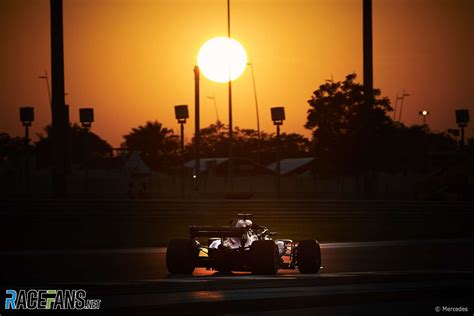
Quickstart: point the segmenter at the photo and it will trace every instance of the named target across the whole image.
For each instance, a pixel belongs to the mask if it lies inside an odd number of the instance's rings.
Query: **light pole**
[[[393,117],[393,121],[396,121],[397,108],[398,102],[399,100],[403,100],[403,95],[405,95],[404,91],[403,89],[403,93],[402,96],[399,96],[398,90],[397,92],[395,100],[394,110]]]
[[[251,72],[253,85],[255,104],[256,109],[257,127],[257,163],[260,163],[260,156],[261,146],[260,131],[259,112],[258,102],[256,89],[256,85],[255,80],[253,63],[249,62],[248,64],[251,68]]]
[[[226,181],[226,185],[229,192],[233,190],[233,121],[232,98],[232,81],[238,78],[243,72],[247,64],[247,56],[244,48],[239,42],[231,38],[230,17],[230,0],[227,0],[227,37],[217,37],[206,42],[201,48],[197,58],[199,66],[206,77],[213,81],[227,83],[228,87],[228,112],[229,118],[228,129],[229,127],[228,136],[228,169]],[[223,58],[214,58],[219,55],[224,55]]]
[[[44,75],[37,77],[40,79],[44,79],[46,81],[46,85],[47,89],[48,97],[50,105],[51,107],[52,103],[50,89],[48,75],[46,69]]]
[[[276,127],[277,135],[276,133],[277,141],[277,152],[276,171],[277,177],[276,183],[277,195],[277,199],[280,199],[281,193],[280,181],[281,173],[280,156],[281,148],[280,127],[285,119],[285,114],[284,107],[272,107],[271,110],[272,121]]]
[[[29,173],[29,128],[34,120],[34,108],[32,107],[20,107],[20,120],[25,128],[25,137],[24,141],[25,149],[25,174],[24,172],[25,178],[25,191],[29,193],[29,179],[30,176]]]
[[[233,153],[232,149],[233,145],[233,132],[232,109],[232,89],[231,70],[229,64],[228,96],[228,100],[229,122],[229,156],[228,171],[230,187],[230,191],[233,191]],[[230,0],[227,0],[227,18],[228,38],[231,39],[231,33],[230,10]]]
[[[372,19],[372,0],[363,0],[363,74],[364,96],[364,120],[363,124],[366,124],[366,128],[368,128],[369,119],[369,115],[373,102],[373,42]]]
[[[423,125],[426,125],[426,118],[429,114],[429,111],[425,110],[421,110],[420,112],[419,110],[419,115],[421,115],[423,120]]]
[[[398,101],[402,101],[402,105],[403,103],[404,96],[405,94],[403,89],[403,92],[401,96],[398,95],[398,93],[397,91],[396,104],[397,106]],[[396,119],[396,109],[395,107],[394,120]],[[400,108],[400,112],[401,114],[401,110]]]
[[[93,108],[81,108],[79,110],[80,122],[85,132],[84,147],[84,166],[85,184],[84,186],[85,192],[88,192],[88,181],[89,147],[89,131],[94,121],[94,113]]]
[[[402,95],[399,97],[401,101],[400,107],[399,118],[399,120],[397,121],[401,122],[403,106],[405,97],[412,95],[410,94],[405,92],[405,90],[404,88]]]
[[[399,100],[398,91],[397,92],[395,100],[394,108],[393,117],[393,121],[397,120],[396,119],[396,115],[398,100]]]
[[[182,197],[184,200],[185,194],[185,183],[184,160],[184,125],[189,117],[188,106],[186,105],[178,105],[176,106],[175,107],[175,116],[177,120],[180,125],[180,130],[181,152],[181,191]]]
[[[29,128],[34,120],[34,108],[32,107],[20,107],[20,120],[25,128],[25,145],[29,145]]]
[[[195,190],[199,193],[200,169],[200,70],[198,66],[195,66],[194,69],[195,93],[195,162],[194,167],[195,165],[193,177],[195,181]]]
[[[52,83],[51,104],[52,115],[51,134],[54,160],[53,175],[53,189],[55,197],[64,197],[67,193],[67,182],[66,176],[70,166],[69,148],[70,144],[70,128],[68,114],[68,109],[65,104],[64,67],[64,47],[63,43],[64,39],[63,32],[63,0],[50,0],[51,58],[51,85]]]
[[[220,121],[219,118],[217,104],[216,98],[214,93],[213,96],[207,96],[207,98],[213,100],[214,105],[216,114],[216,119],[218,123]]]
[[[45,74],[41,76],[37,77],[40,79],[44,79],[46,82],[46,84],[48,96],[50,106],[52,106],[52,102],[50,89],[49,80],[46,69],[45,71]],[[64,93],[64,96],[67,96],[68,94],[69,93]]]
[[[464,128],[466,127],[470,120],[469,115],[469,111],[470,110],[466,109],[455,110],[456,122],[459,127],[461,132],[460,147],[463,148],[465,144],[465,137]]]
[[[216,133],[219,138],[220,134],[220,122],[218,112],[217,103],[216,98],[214,93],[213,92],[213,96],[207,96],[207,98],[213,100],[214,105],[216,114]]]

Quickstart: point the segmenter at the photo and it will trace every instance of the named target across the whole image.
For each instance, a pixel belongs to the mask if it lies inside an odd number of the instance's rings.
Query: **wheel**
[[[256,274],[262,274],[273,275],[277,273],[279,266],[279,255],[277,246],[273,240],[257,240],[252,243],[251,247],[250,252],[252,267],[252,272]]]
[[[321,264],[321,254],[319,242],[315,240],[304,240],[300,241],[296,249],[296,256],[298,268],[301,273],[309,274],[310,273],[315,273],[319,272]]]
[[[199,252],[198,246],[194,240],[184,239],[174,239],[169,242],[166,254],[166,263],[168,271],[173,274],[190,274],[194,271]]]

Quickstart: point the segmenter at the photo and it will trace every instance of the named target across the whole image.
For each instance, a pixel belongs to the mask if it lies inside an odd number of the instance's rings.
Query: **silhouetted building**
[[[232,166],[233,168],[233,175],[238,176],[247,176],[270,175],[274,174],[274,172],[263,166],[258,164],[253,161],[249,159],[241,158],[233,158]],[[229,158],[200,158],[200,174],[210,174],[220,176],[227,176],[228,172],[229,164]],[[185,167],[192,169],[195,173],[195,160],[185,162]]]
[[[281,175],[311,175],[311,169],[316,158],[308,157],[306,158],[294,158],[282,159],[280,162],[281,166],[280,168]],[[273,171],[276,171],[276,161],[266,166],[267,168]]]

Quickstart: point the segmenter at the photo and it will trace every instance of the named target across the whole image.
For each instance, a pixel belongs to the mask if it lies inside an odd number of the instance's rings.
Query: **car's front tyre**
[[[199,253],[199,248],[194,240],[184,239],[173,239],[169,242],[166,254],[166,263],[168,271],[173,274],[192,274],[195,268],[197,260]]]

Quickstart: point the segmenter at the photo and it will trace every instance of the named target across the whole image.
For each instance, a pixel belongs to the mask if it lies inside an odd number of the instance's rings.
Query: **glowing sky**
[[[186,126],[186,133],[190,136],[194,128],[193,119],[194,92],[193,69],[200,46],[209,38],[226,35],[226,0],[64,0],[64,13],[66,101],[70,106],[72,121],[78,121],[78,108],[94,107],[96,120],[92,130],[117,147],[123,135],[132,128],[149,120],[157,120],[178,132],[173,106],[179,104],[189,104],[191,118]],[[262,129],[270,132],[274,130],[270,117],[270,106],[286,106],[286,119],[282,131],[309,134],[303,127],[308,109],[307,101],[315,89],[327,79],[342,80],[346,74],[356,71],[362,81],[362,0],[232,0],[232,34],[245,48],[254,66]],[[374,30],[374,85],[393,100],[396,93],[404,88],[413,95],[405,100],[402,121],[407,124],[421,123],[420,109],[431,111],[427,121],[431,128],[439,131],[455,127],[454,108],[469,108],[474,118],[473,48],[474,38],[474,0],[373,0]],[[0,5],[0,131],[19,136],[22,132],[18,117],[18,106],[33,105],[36,112],[33,133],[38,131],[51,120],[45,81],[37,77],[50,68],[49,15],[49,0],[1,0]],[[234,125],[243,128],[256,128],[255,107],[250,69],[233,83],[234,106]],[[201,127],[217,120],[213,100],[206,98],[215,94],[221,122],[227,123],[227,86],[201,79]],[[467,136],[473,136],[471,124],[468,128]]]

